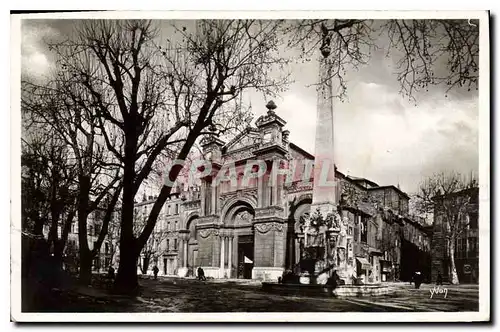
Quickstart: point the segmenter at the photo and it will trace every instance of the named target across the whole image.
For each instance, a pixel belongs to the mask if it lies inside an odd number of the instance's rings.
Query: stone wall
[[[199,248],[198,259],[199,265],[206,267],[219,267],[220,244],[220,240],[218,235],[215,230],[199,230],[198,242]]]
[[[285,264],[286,242],[286,232],[287,228],[286,224],[278,222],[266,222],[264,223],[257,223],[254,225],[255,229],[254,252],[254,268],[252,274],[252,278],[264,280],[275,280],[283,274]]]
[[[403,195],[399,192],[393,187],[383,187],[369,190],[370,201],[378,203],[379,207],[385,207],[391,209],[395,214],[406,215],[408,214],[408,198]]]

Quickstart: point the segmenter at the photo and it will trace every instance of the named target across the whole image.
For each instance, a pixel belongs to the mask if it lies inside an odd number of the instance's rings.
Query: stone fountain
[[[350,284],[351,276],[355,274],[355,264],[352,246],[352,236],[348,219],[342,218],[341,213],[338,208],[337,183],[335,176],[335,162],[333,89],[331,76],[332,66],[330,56],[330,34],[323,26],[323,41],[320,48],[321,54],[319,73],[319,82],[317,100],[317,119],[315,143],[315,158],[313,192],[313,199],[310,212],[303,217],[302,224],[303,235],[301,249],[302,260],[308,260],[314,267],[314,273],[311,268],[309,281],[305,276],[301,279],[303,283],[326,284],[329,278],[334,277],[344,284]]]
[[[329,57],[331,51],[330,44],[331,36],[326,27],[322,26],[323,34],[321,49],[317,106],[317,116],[313,192],[310,213],[304,215],[301,221],[300,232],[296,234],[300,242],[300,260],[297,278],[290,278],[296,281],[289,283],[285,281],[281,284],[263,283],[263,289],[270,291],[275,291],[287,293],[308,293],[315,292],[333,294],[339,296],[353,296],[383,294],[387,293],[388,288],[380,285],[353,285],[353,278],[356,274],[356,264],[353,249],[353,228],[348,219],[342,217],[342,211],[338,209],[337,182],[335,177],[334,132],[334,101],[332,81],[332,69],[333,65]],[[337,286],[329,288],[328,284]]]

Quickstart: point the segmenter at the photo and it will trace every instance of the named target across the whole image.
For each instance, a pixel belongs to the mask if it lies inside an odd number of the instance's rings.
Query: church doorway
[[[252,271],[254,264],[253,262],[254,258],[254,239],[253,235],[239,235],[238,238],[238,278],[243,279],[252,279]]]

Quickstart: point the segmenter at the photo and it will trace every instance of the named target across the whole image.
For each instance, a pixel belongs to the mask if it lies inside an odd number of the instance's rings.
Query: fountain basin
[[[380,284],[358,285],[339,285],[334,289],[331,287],[326,285],[310,284],[280,283],[274,282],[262,282],[262,290],[266,292],[283,295],[308,296],[319,296],[350,297],[379,296],[392,293],[395,290],[386,285]]]

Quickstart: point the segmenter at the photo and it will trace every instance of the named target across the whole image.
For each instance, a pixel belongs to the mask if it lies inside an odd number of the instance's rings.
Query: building
[[[337,171],[337,177],[340,181],[342,193],[340,205],[343,209],[343,213],[355,220],[354,235],[354,253],[358,262],[357,271],[363,270],[363,266],[368,266],[368,276],[372,270],[373,277],[370,282],[379,282],[400,280],[410,281],[416,271],[421,271],[428,280],[430,276],[430,244],[431,234],[430,229],[421,217],[409,215],[409,196],[398,188],[394,186],[380,186],[373,182],[365,179],[346,177]]]
[[[165,205],[155,231],[163,236],[163,240],[154,240],[160,244],[149,267],[158,266],[162,275],[195,276],[197,267],[202,267],[207,277],[220,278],[246,278],[276,280],[286,269],[295,270],[300,259],[301,238],[300,231],[301,217],[309,212],[312,201],[312,175],[308,175],[308,165],[312,165],[315,157],[289,141],[289,132],[283,128],[286,122],[270,109],[267,115],[261,116],[256,122],[256,127],[250,127],[227,144],[212,136],[201,141],[206,160],[211,160],[212,172],[201,179],[200,187],[187,188],[176,193]],[[348,231],[353,238],[349,245],[355,257],[348,257],[349,264],[356,264],[357,277],[372,283],[393,280],[409,275],[404,267],[415,262],[412,256],[404,257],[416,251],[406,250],[407,242],[420,253],[428,254],[430,241],[424,225],[408,214],[408,195],[395,186],[381,186],[369,180],[347,176],[336,170],[338,197],[343,217],[353,220],[353,226]],[[265,161],[266,171],[262,176],[245,180],[245,169],[251,160]],[[147,215],[154,202],[154,197],[136,204],[136,211]],[[276,178],[276,186],[272,182],[273,171],[285,173],[293,168],[292,181],[288,181],[285,175]],[[221,181],[217,183],[217,177],[224,174]],[[230,164],[234,170],[232,174],[229,170]]]
[[[155,266],[158,267],[160,275],[176,275],[181,265],[179,251],[181,250],[179,232],[182,229],[180,211],[180,207],[183,201],[179,192],[174,192],[166,201],[159,215],[157,223],[149,239],[141,253],[138,264],[138,273],[151,273],[151,269]],[[134,208],[134,230],[138,235],[142,230],[157,197],[144,195],[142,202],[137,203]],[[191,192],[197,192],[192,189]]]
[[[449,242],[452,238],[450,228],[445,221],[446,217],[446,213],[454,215],[460,215],[460,226],[456,227],[457,231],[454,248],[454,259],[459,281],[461,283],[477,283],[479,279],[479,237],[478,228],[479,188],[476,186],[451,194],[438,196],[434,198],[434,214],[432,248],[432,281],[434,282],[437,278],[438,273],[441,273],[445,281],[450,281],[451,277],[451,271],[449,246]],[[458,206],[464,207],[464,211],[458,211]]]
[[[203,153],[212,166],[212,172],[190,187],[177,186],[163,207],[154,230],[138,261],[138,273],[151,273],[153,267],[158,266],[160,275],[195,276],[197,267],[203,267],[207,277],[220,278],[239,278],[276,280],[286,270],[296,270],[299,262],[303,236],[300,229],[302,217],[311,212],[314,156],[289,141],[289,132],[283,129],[285,122],[273,110],[256,120],[256,127],[249,127],[227,144],[213,137],[202,140]],[[347,176],[335,169],[338,203],[343,217],[350,220],[347,260],[355,269],[357,277],[367,284],[398,280],[410,280],[417,269],[428,277],[430,273],[430,248],[432,231],[436,232],[436,224],[430,228],[418,217],[410,215],[408,208],[409,196],[394,185],[382,186],[367,179]],[[114,213],[100,253],[93,261],[93,272],[105,272],[110,266],[119,267],[119,213]],[[157,197],[144,195],[134,208],[134,226],[137,233],[141,231]],[[87,232],[90,249],[101,231],[103,213],[98,210],[90,214]],[[245,170],[251,160],[264,162],[267,170],[262,176],[245,179]],[[77,258],[78,228],[75,220],[68,235],[67,255]],[[273,186],[273,170],[280,174]],[[226,174],[218,183],[217,174]],[[471,239],[467,244],[471,249],[474,244]],[[462,259],[461,248],[457,257]]]

